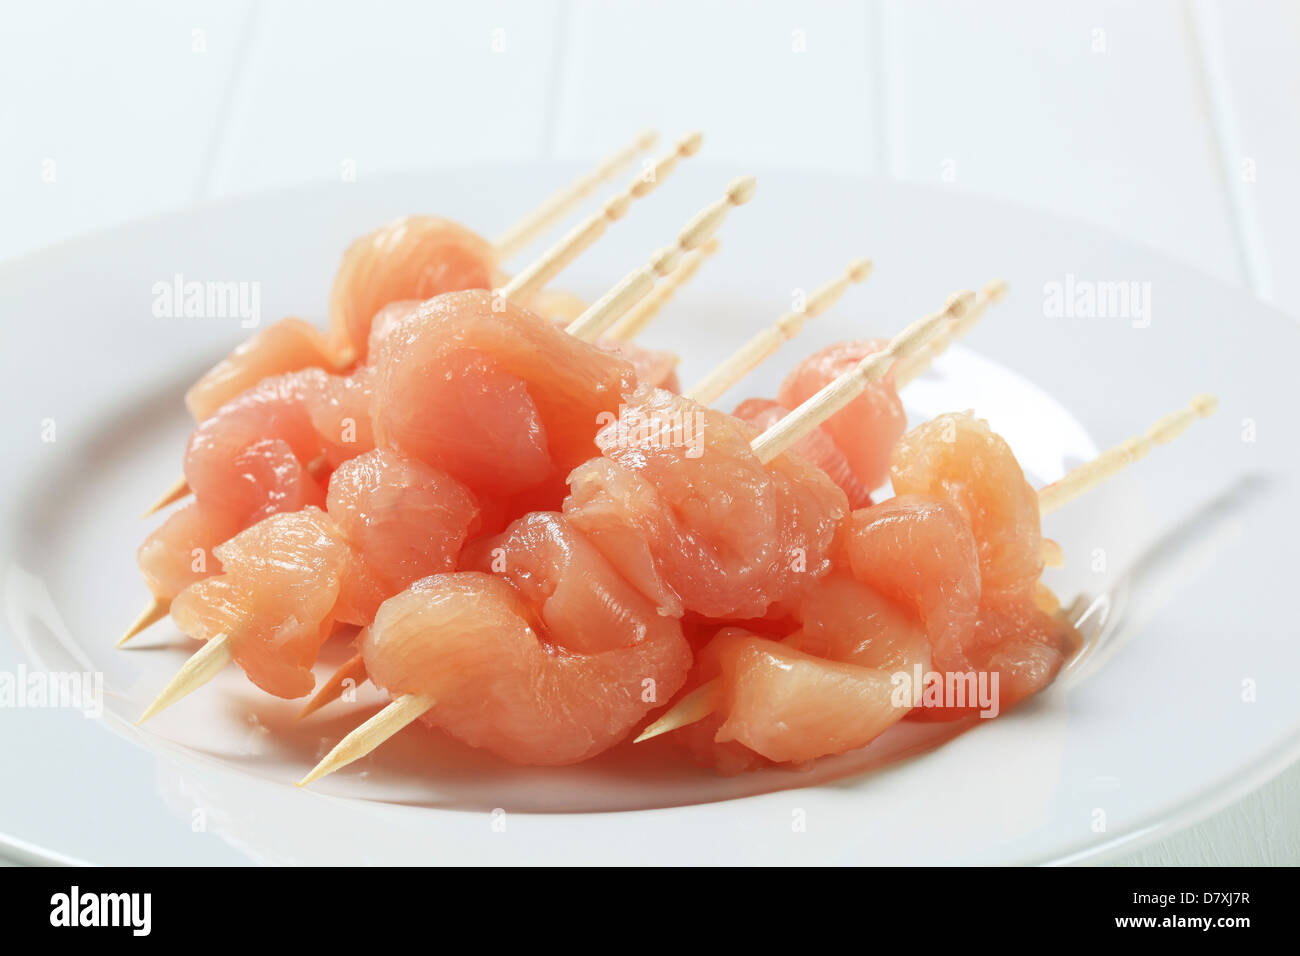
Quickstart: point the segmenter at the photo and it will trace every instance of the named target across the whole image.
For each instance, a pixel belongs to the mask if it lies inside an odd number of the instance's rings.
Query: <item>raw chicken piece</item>
[[[680,630],[678,623],[657,615],[648,601],[615,570],[599,551],[559,513],[534,512],[514,522],[504,534],[476,542],[466,551],[461,568],[498,574],[513,585],[537,613],[553,644],[579,653],[590,654],[640,642],[649,630]]]
[[[986,422],[967,413],[941,415],[909,432],[898,444],[893,458],[892,483],[898,495],[914,494],[947,500],[961,509],[978,546],[982,592],[986,600],[1000,593],[1019,594],[1039,579],[1043,570],[1039,501],[1006,441],[991,430]]]
[[[317,368],[305,369],[294,376],[303,402],[322,443],[327,466],[331,469],[375,447],[371,416],[373,397],[373,370],[362,365],[349,375],[334,375]]]
[[[273,515],[214,548],[223,572],[200,581],[183,590],[172,603],[171,614],[179,629],[204,642],[222,634],[228,635],[235,660],[257,686],[278,697],[291,698],[306,695],[315,683],[311,667],[333,624],[331,616],[349,560],[349,550],[336,524],[317,507],[307,507],[298,511]]]
[[[748,447],[757,430],[730,416],[661,390],[643,390],[625,406],[618,420],[602,429],[596,440],[604,455],[581,466],[570,475],[571,496],[564,502],[564,512],[641,592],[656,601],[662,612],[679,616],[686,609],[712,617],[759,617],[774,603],[796,596],[830,568],[830,545],[848,506],[842,492],[819,470],[796,455],[784,454],[765,467]]]
[[[822,427],[832,437],[858,481],[868,490],[878,488],[889,476],[890,456],[894,446],[906,429],[906,417],[891,373],[869,385],[864,392],[825,422]],[[778,391],[777,402],[786,409],[794,409],[840,375],[856,366],[863,358],[880,350],[888,344],[884,339],[836,343],[807,357],[786,378]]]
[[[804,596],[800,607],[801,627],[780,641],[738,628],[725,628],[701,653],[690,681],[695,685],[714,678],[721,690],[716,712],[675,735],[697,760],[728,775],[756,768],[766,762],[804,761],[862,746],[908,713],[912,697],[895,695],[895,674],[914,680],[917,666],[924,674],[930,667],[930,644],[920,620],[909,611],[841,570],[819,580]]]
[[[185,476],[198,502],[245,528],[271,514],[324,504],[324,489],[306,467],[324,452],[324,443],[316,430],[293,375],[268,379],[228,404],[200,424],[191,437],[185,455]]]
[[[925,627],[919,617],[878,590],[841,571],[836,571],[819,581],[806,594],[799,610],[802,627],[785,642],[793,648],[821,658],[893,672],[912,673],[916,664],[928,671],[931,661],[931,644]]]
[[[374,447],[370,421],[370,370],[362,369],[348,377],[312,368],[268,379],[224,405],[196,428],[186,454],[186,475],[196,500],[178,511],[147,538],[137,558],[150,591],[163,602],[171,599],[185,586],[221,569],[211,554],[213,547],[271,514],[324,504],[324,484],[332,467]]]
[[[479,512],[471,494],[450,476],[381,448],[350,460],[333,474],[328,495],[329,514],[313,507],[270,516],[214,548],[222,563],[211,576],[181,591],[172,604],[173,619],[188,635],[205,641],[222,632],[230,636],[235,659],[257,685],[280,697],[296,697],[307,693],[315,683],[309,670],[334,621],[367,625],[382,602],[417,579],[455,567],[461,545],[476,526]]]
[[[372,319],[388,304],[406,300],[425,300],[444,293],[470,289],[493,289],[496,272],[495,252],[489,242],[464,227],[447,220],[419,214],[398,219],[353,242],[345,252],[333,284],[330,301],[331,340],[335,348],[352,347],[359,362],[366,359]]]
[[[152,532],[138,550],[137,560],[146,584],[153,596],[160,601],[168,602],[189,585],[221,570],[220,562],[213,552],[216,546],[227,540],[240,530],[239,524],[219,511],[206,508],[195,502],[191,502],[170,515],[164,523]]]
[[[374,315],[368,338],[367,361],[373,363],[380,350],[385,339],[400,322],[419,308],[423,303],[418,300],[398,300],[387,305]]]
[[[800,763],[864,746],[907,714],[910,706],[897,695],[890,670],[825,659],[734,628],[721,632],[706,651],[718,667],[721,698],[717,713],[723,717],[713,737],[716,743],[736,742],[773,762]]]
[[[387,449],[376,449],[342,464],[332,475],[327,496],[327,511],[358,554],[368,574],[386,596],[391,596],[421,577],[455,569],[459,553],[466,539],[478,530],[479,512],[475,499],[465,487],[449,475]]]
[[[1048,685],[1077,645],[1078,636],[1051,598],[1050,607],[1043,607],[1043,594],[1051,595],[1039,582],[1043,567],[1038,496],[1028,482],[1006,442],[970,413],[943,415],[913,430],[901,440],[895,453],[893,480],[896,490],[931,495],[952,502],[969,525],[977,548],[981,586],[980,606],[974,628],[961,642],[961,659],[936,653],[936,666],[947,672],[981,672],[998,676],[998,707],[1003,711]],[[919,708],[915,717],[945,719],[971,714],[972,707]]]
[[[969,670],[970,663],[964,650],[978,617],[981,594],[981,581],[976,544],[960,510],[943,500],[913,495],[902,495],[854,512],[845,522],[842,540],[843,553],[854,578],[914,612],[925,625],[932,648],[935,666],[941,670]]]
[[[375,358],[375,439],[447,471],[478,493],[509,496],[541,482],[557,471],[564,473],[596,453],[593,437],[601,415],[615,410],[636,381],[630,364],[561,332],[551,323],[524,310],[498,302],[487,292],[465,292],[440,296],[424,304],[394,325]]]
[[[268,378],[223,406],[195,429],[186,452],[185,477],[199,502],[245,528],[270,514],[324,503],[323,479],[331,467],[375,447],[371,425],[372,371],[364,368],[349,376],[332,375],[318,368]]]
[[[690,651],[676,622],[660,620],[648,604],[641,607],[645,625],[640,641],[591,654],[581,654],[559,647],[537,622],[539,614],[512,585],[495,576],[472,571],[425,578],[381,606],[373,625],[363,633],[362,650],[370,679],[393,695],[423,694],[437,701],[421,720],[467,743],[521,764],[560,765],[585,760],[621,741],[655,704],[668,699],[682,684],[690,663]]]
[[[1018,595],[997,595],[982,606],[970,645],[969,653],[975,670],[998,674],[998,707],[1004,712],[1053,682],[1065,662],[1079,648],[1080,640],[1078,633],[1059,610],[1049,610],[1042,607],[1036,590],[1028,590]],[[917,712],[917,716],[948,718],[962,715],[954,707],[942,713],[929,709]],[[970,707],[964,713],[974,712]]]
[[[332,368],[334,360],[323,333],[308,322],[297,318],[286,318],[270,325],[256,333],[200,378],[185,394],[186,404],[196,421],[203,421],[225,404],[269,377],[311,367]]]

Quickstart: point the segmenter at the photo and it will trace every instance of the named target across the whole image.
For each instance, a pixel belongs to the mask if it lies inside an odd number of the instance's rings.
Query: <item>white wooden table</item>
[[[6,7],[0,20],[0,257],[22,253],[72,235],[185,204],[341,174],[347,163],[361,179],[399,168],[488,160],[596,157],[647,125],[671,134],[697,127],[708,131],[708,154],[719,159],[861,171],[993,194],[1090,220],[1174,254],[1300,314],[1300,53],[1300,3],[1277,0],[1105,2],[740,2],[685,0],[627,3],[550,0],[475,3],[119,0],[112,4],[45,0]],[[1131,863],[1300,863],[1300,767],[1205,823],[1125,860]]]

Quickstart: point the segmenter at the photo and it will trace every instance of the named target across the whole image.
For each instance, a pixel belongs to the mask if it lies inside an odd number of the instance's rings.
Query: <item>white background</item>
[[[720,0],[473,2],[75,2],[5,3],[0,24],[0,257],[21,254],[73,235],[186,204],[308,181],[338,180],[346,163],[363,179],[412,166],[601,156],[647,125],[671,136],[696,127],[706,130],[708,155],[719,160],[859,171],[1000,196],[1083,218],[1170,252],[1297,315],[1300,303],[1300,3],[1279,0],[1104,2],[724,2]],[[1202,825],[1126,859],[1129,864],[1300,863],[1300,767]]]

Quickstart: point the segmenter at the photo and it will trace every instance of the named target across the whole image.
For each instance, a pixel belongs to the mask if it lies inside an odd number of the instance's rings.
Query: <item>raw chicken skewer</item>
[[[1040,489],[1038,495],[1040,514],[1046,515],[1102,483],[1146,455],[1155,445],[1170,442],[1193,422],[1214,412],[1217,407],[1217,399],[1210,395],[1198,395],[1187,407],[1160,420],[1142,435],[1125,441],[1075,469],[1061,479]],[[703,684],[685,696],[672,708],[644,730],[634,741],[642,742],[697,722],[712,714],[719,704],[720,682],[716,679]]]
[[[655,253],[647,266],[634,270],[572,324],[597,332],[607,323],[615,320],[642,298],[655,281],[655,277],[669,271],[684,250],[698,248],[720,227],[730,209],[746,202],[752,197],[755,187],[754,177],[743,177],[730,184],[725,195],[694,216],[679,233],[674,244]],[[234,659],[231,634],[221,633],[208,640],[183,666],[138,719],[137,724],[142,723],[204,684]]]
[[[805,312],[784,314],[706,377],[724,393],[774,354],[778,347],[798,334],[807,319],[822,314],[841,298],[848,286],[865,280],[870,273],[871,267],[869,260],[860,259],[852,261],[841,274],[818,289],[809,300]],[[350,680],[354,685],[366,681],[367,675],[362,655],[357,653],[338,668],[309,700],[297,717],[302,719],[339,697]],[[761,350],[754,347],[756,342],[762,346]],[[708,402],[696,398],[702,405]]]
[[[702,141],[702,134],[694,133],[682,138],[671,152],[662,157],[654,164],[648,177],[637,176],[622,192],[605,203],[603,207],[545,253],[499,294],[507,301],[532,294],[602,235],[610,223],[624,216],[631,202],[647,195],[675,169],[679,159],[695,155]],[[706,208],[687,227],[677,249],[693,249],[712,236],[731,207],[747,200],[753,189],[753,178],[733,184],[734,198],[720,201]],[[155,596],[117,642],[118,647],[167,615],[168,601]],[[191,490],[183,475],[179,480],[145,515],[186,496]],[[639,296],[628,295],[625,301],[605,304],[600,322],[613,321],[623,314],[618,310],[635,304]],[[666,251],[662,254],[666,269],[678,260]],[[645,294],[644,288],[637,286],[641,296]]]
[[[817,289],[807,300],[803,310],[786,312],[775,323],[759,332],[684,395],[704,405],[712,404],[733,385],[773,354],[785,343],[796,335],[807,321],[820,315],[836,302],[851,284],[863,282],[870,274],[872,267],[870,260],[860,259],[851,263],[841,275]]]
[[[683,285],[692,279],[705,260],[715,254],[720,244],[715,237],[684,257],[675,270],[644,299],[606,332],[604,339],[619,342],[629,342],[636,338],[650,323],[658,313]]]
[[[973,293],[964,293],[951,301],[948,306],[909,325],[882,350],[866,358],[774,426],[754,439],[749,446],[763,464],[769,463],[805,432],[815,427],[846,404],[872,382],[886,375],[894,362],[918,349],[943,326],[964,314],[973,299]],[[299,784],[304,786],[366,755],[385,740],[435,706],[436,701],[427,695],[409,694],[399,697],[343,739]]]
[[[680,139],[671,151],[658,159],[646,174],[639,174],[619,193],[607,200],[603,205],[506,284],[499,294],[507,301],[521,301],[537,294],[552,279],[606,232],[610,224],[622,218],[627,212],[632,202],[649,194],[675,169],[680,159],[696,155],[702,143],[702,134],[696,131]],[[191,493],[188,484],[182,475],[142,516],[147,517]],[[594,182],[582,189],[582,196],[596,186]],[[612,162],[612,158],[596,172],[605,172]],[[568,188],[567,193],[584,184],[578,183]],[[624,163],[617,163],[614,168],[621,168]]]

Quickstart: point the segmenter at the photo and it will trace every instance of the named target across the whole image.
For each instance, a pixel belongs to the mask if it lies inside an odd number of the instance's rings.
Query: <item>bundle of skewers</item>
[[[290,318],[263,329],[200,379],[185,396],[197,423],[184,454],[184,476],[150,511],[182,502],[139,548],[139,563],[153,600],[120,643],[167,616],[200,647],[140,717],[144,722],[234,664],[268,695],[308,699],[303,717],[333,702],[350,682],[370,681],[392,701],[339,742],[302,783],[346,766],[416,720],[515,763],[558,766],[588,759],[622,742],[666,735],[721,772],[808,761],[862,747],[903,719],[952,720],[1006,711],[1050,685],[1081,639],[1041,574],[1065,556],[1041,531],[1041,519],[1214,410],[1207,395],[1043,489],[1033,490],[1007,443],[970,412],[947,413],[908,430],[899,392],[1006,293],[1001,281],[958,293],[890,338],[841,342],[798,361],[773,398],[750,398],[728,413],[711,405],[870,274],[868,260],[854,260],[795,311],[779,316],[689,390],[680,389],[674,355],[637,346],[635,339],[717,248],[715,232],[756,191],[753,178],[738,179],[647,260],[590,305],[547,285],[701,147],[698,133],[681,140],[522,271],[509,277],[500,265],[628,165],[654,141],[647,134],[544,203],[495,243],[444,219],[415,215],[379,228],[348,248],[331,291],[329,332]],[[355,654],[318,687],[313,665],[327,640],[353,641]],[[927,675],[924,687],[900,694],[898,675]]]

